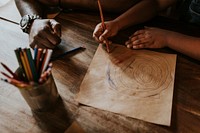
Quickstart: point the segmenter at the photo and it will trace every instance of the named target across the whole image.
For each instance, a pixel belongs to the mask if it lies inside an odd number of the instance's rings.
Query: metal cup
[[[54,107],[59,96],[55,82],[53,78],[52,74],[51,74],[46,81],[42,84],[35,85],[27,87],[21,88],[19,88],[19,90],[22,95],[27,103],[30,107],[32,111],[41,112],[47,111],[53,108]]]

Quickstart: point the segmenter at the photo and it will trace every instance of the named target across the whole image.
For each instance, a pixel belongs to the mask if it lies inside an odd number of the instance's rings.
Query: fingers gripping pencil
[[[101,21],[103,30],[106,30],[106,26],[104,22],[104,19],[101,5],[100,0],[96,1],[98,2],[98,5],[100,13]],[[110,52],[109,45],[108,41],[106,41],[106,46],[108,54]]]

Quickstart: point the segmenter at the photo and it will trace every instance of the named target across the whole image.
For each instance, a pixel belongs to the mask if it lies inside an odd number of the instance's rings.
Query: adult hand
[[[34,48],[36,44],[38,48],[47,48],[52,49],[58,45],[61,41],[61,26],[58,22],[53,19],[37,19],[32,23],[29,34],[29,39],[30,47],[33,48]]]
[[[124,44],[129,48],[137,49],[146,48],[162,48],[166,46],[167,46],[168,43],[167,43],[170,32],[170,31],[165,30],[157,28],[149,27],[145,27],[144,29],[136,31],[133,35],[129,37],[129,40]]]
[[[106,22],[105,23],[106,29],[103,29],[102,24],[103,23],[99,23],[95,28],[94,33],[93,31],[93,36],[97,42],[102,43],[111,43],[111,41],[108,41],[108,38],[115,36],[118,32],[119,29],[118,26],[117,22],[113,21],[108,21]]]

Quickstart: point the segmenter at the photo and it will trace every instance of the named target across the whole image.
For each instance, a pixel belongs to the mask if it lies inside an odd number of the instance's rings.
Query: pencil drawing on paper
[[[108,55],[105,46],[101,45],[99,46],[91,63],[87,73],[80,87],[80,91],[78,95],[78,102],[91,106],[105,110],[144,120],[150,122],[165,125],[170,125],[171,119],[171,114],[173,93],[176,59],[176,55],[156,52],[147,50],[132,50],[120,45],[114,44],[109,46],[111,51]]]
[[[136,55],[129,58],[122,63],[118,65],[113,65],[113,63],[109,63],[107,66],[106,75],[108,84],[110,89],[115,90],[125,95],[133,96],[136,98],[145,98],[154,97],[158,98],[160,93],[161,92],[166,89],[167,89],[172,80],[172,78],[170,74],[170,70],[169,65],[165,57],[156,55],[153,56],[149,54],[144,54],[146,55]],[[162,62],[159,61],[162,60]]]

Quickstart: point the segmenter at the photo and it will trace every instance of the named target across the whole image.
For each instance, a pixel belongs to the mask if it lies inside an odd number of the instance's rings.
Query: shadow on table
[[[55,133],[62,133],[70,126],[73,121],[74,115],[68,111],[67,107],[65,106],[61,97],[59,97],[59,98],[56,105],[54,109],[47,111],[49,112],[34,112],[32,111],[34,117],[37,122],[38,125],[41,129],[42,130],[46,132]]]

